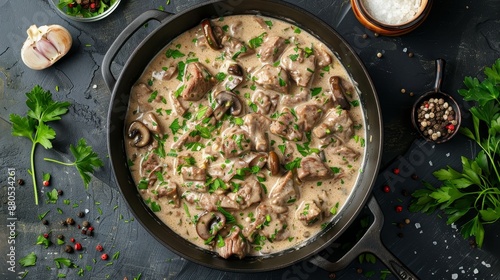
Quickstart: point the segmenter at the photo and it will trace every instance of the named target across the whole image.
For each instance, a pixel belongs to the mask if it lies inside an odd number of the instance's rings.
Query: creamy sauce
[[[293,247],[297,247],[320,232],[343,206],[358,178],[364,155],[364,143],[365,131],[361,105],[349,75],[336,57],[317,39],[295,26],[277,19],[247,15],[240,15],[211,20],[212,27],[226,36],[221,42],[224,47],[215,50],[209,47],[201,26],[185,32],[164,48],[150,63],[131,91],[125,135],[130,170],[143,200],[165,224],[178,234],[201,248],[217,251],[222,257],[271,254]],[[226,227],[205,241],[197,232],[196,224],[206,212],[223,212],[226,217]],[[225,255],[218,250],[229,242],[226,238],[234,224],[240,225],[239,240],[246,249],[243,255],[232,251]],[[329,79],[338,75],[350,106],[349,110],[342,110],[333,95]],[[202,97],[198,100],[189,100],[187,93],[194,65],[201,65],[201,84],[195,84]],[[241,114],[234,106],[222,113],[219,120],[213,119],[222,106],[232,106],[234,102],[219,101],[220,92],[227,92],[241,103]],[[307,165],[305,158],[324,169],[322,174],[307,174],[307,170],[296,169]],[[279,36],[283,43],[266,54],[263,50],[274,36]],[[347,121],[329,128],[328,117],[345,116]],[[304,59],[299,68],[311,62],[306,71],[291,73],[295,62]],[[258,206],[268,206],[263,222],[258,224]],[[241,77],[227,69],[236,63],[244,70]],[[280,118],[287,112],[292,115],[292,123],[287,127]],[[127,129],[134,123],[141,128],[148,127],[146,135],[140,134],[140,130]],[[278,69],[275,76],[269,75],[261,68],[266,64],[271,72]],[[300,113],[306,103],[317,109]],[[275,161],[280,162],[274,176],[270,170]],[[268,77],[280,79],[273,84]],[[243,42],[234,49],[229,46]],[[261,137],[252,135],[255,129]],[[288,182],[282,189],[276,186]],[[207,201],[215,202],[211,209]],[[241,193],[244,186],[249,192]],[[252,122],[250,115],[258,118]]]

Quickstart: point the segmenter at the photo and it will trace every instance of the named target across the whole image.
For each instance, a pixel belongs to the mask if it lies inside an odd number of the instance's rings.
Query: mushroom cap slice
[[[204,19],[201,23],[202,29],[205,37],[210,47],[215,50],[219,50],[223,48],[221,44],[215,35],[210,21],[209,19]]]
[[[139,148],[144,147],[150,143],[152,138],[149,129],[142,122],[138,121],[135,121],[130,124],[127,135],[131,139],[133,139],[133,144],[134,146]]]
[[[217,211],[213,212],[208,212],[199,217],[198,221],[196,225],[196,230],[198,234],[203,240],[207,240],[211,237],[216,235],[226,224],[226,217],[220,212]]]
[[[243,107],[240,100],[239,99],[234,93],[227,91],[220,91],[215,97],[217,103],[221,106],[227,107],[232,116],[236,116],[242,113]]]

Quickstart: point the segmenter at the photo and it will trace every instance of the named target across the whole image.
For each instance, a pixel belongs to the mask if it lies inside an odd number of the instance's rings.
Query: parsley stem
[[[67,163],[59,161],[54,159],[48,158],[44,158],[45,161],[56,163],[67,166],[72,166],[76,164],[73,163]]]
[[[35,172],[34,163],[34,155],[37,142],[33,142],[31,150],[30,160],[31,168],[30,172],[29,172],[32,176],[33,187],[35,200],[35,204],[38,205],[38,192],[37,188]]]

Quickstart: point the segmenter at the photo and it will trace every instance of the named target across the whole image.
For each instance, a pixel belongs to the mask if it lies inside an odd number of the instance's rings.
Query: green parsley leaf
[[[89,174],[95,172],[95,168],[99,168],[103,166],[103,163],[97,154],[93,151],[91,146],[88,146],[85,139],[81,138],[78,142],[76,146],[70,145],[70,150],[75,160],[74,162],[68,163],[61,162],[53,159],[44,158],[44,160],[51,162],[57,163],[68,166],[75,166],[83,180],[85,188],[87,189],[91,178]]]
[[[176,49],[168,49],[165,54],[167,58],[175,58],[173,59],[181,58],[185,56],[185,54]]]
[[[264,37],[268,34],[265,32],[261,34],[260,35],[249,40],[249,44],[250,48],[254,49],[261,46],[263,44],[264,40]]]
[[[27,255],[19,260],[19,264],[23,267],[35,266],[36,265],[37,257],[34,252],[32,252]]]

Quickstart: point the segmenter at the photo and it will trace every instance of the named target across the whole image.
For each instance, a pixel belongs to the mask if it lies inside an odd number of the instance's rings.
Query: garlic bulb
[[[66,54],[70,50],[72,43],[72,38],[67,29],[59,25],[45,25],[38,28],[36,25],[32,25],[27,31],[28,36],[21,50],[21,57],[23,62],[30,68],[36,70],[44,69],[50,66]]]

